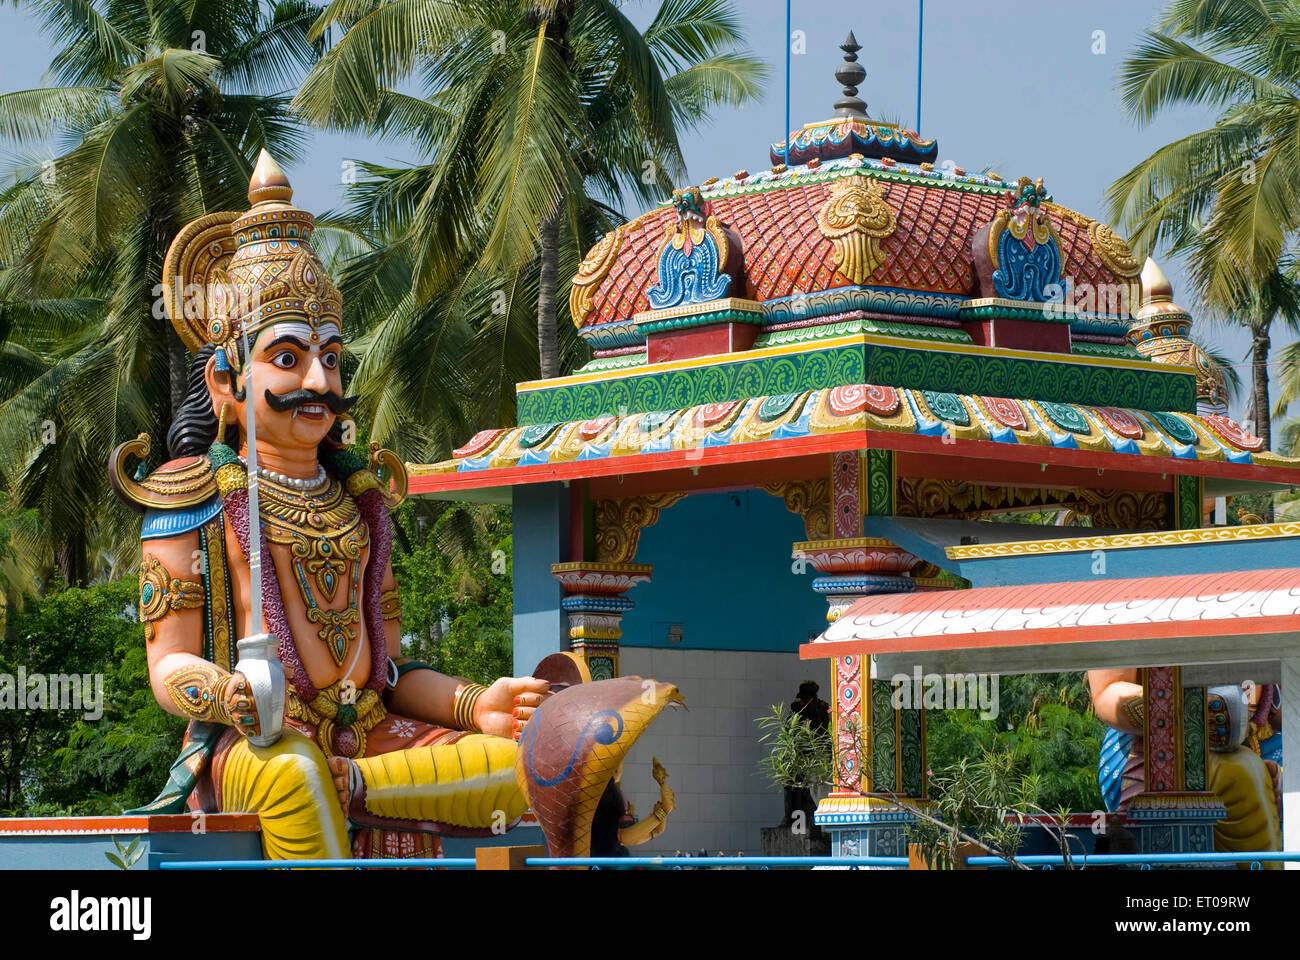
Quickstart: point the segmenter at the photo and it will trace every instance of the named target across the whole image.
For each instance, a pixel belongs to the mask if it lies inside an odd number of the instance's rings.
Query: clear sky
[[[1086,4],[1036,0],[995,0],[977,5],[965,0],[925,0],[921,134],[939,141],[940,157],[975,171],[989,165],[1006,179],[1041,177],[1056,201],[1104,221],[1103,197],[1109,184],[1162,144],[1212,123],[1210,115],[1191,110],[1170,114],[1140,130],[1127,118],[1115,89],[1121,61],[1163,5],[1157,0],[1091,0]],[[859,91],[873,116],[915,125],[918,9],[916,0],[868,3],[839,0],[793,0],[793,30],[802,32],[807,52],[791,56],[791,122],[794,127],[829,116],[840,89],[832,74],[841,57],[838,46],[851,28],[864,48],[858,55],[868,74]],[[785,65],[784,0],[744,0],[737,5],[745,17],[751,50],[772,65],[765,100],[743,110],[719,111],[711,125],[682,137],[691,181],[769,166],[768,144],[783,138]],[[415,158],[405,145],[318,133],[311,161],[290,172],[300,205],[318,211],[342,204],[342,162],[349,157],[405,163]],[[52,48],[27,14],[7,6],[0,8],[0,91],[41,86]],[[1236,360],[1245,358],[1250,342],[1241,330],[1226,328],[1201,332]],[[628,3],[628,14],[641,27],[651,22],[658,0]],[[1179,264],[1164,262],[1181,303],[1194,310]],[[1274,337],[1274,354],[1295,335],[1278,331]],[[1231,410],[1239,416],[1246,404],[1238,397]],[[1249,366],[1238,368],[1248,384]]]

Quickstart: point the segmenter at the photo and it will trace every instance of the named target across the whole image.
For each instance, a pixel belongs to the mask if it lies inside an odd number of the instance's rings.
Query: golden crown
[[[232,343],[246,332],[251,339],[271,322],[295,319],[305,321],[314,328],[329,320],[341,327],[341,297],[312,246],[313,215],[292,205],[292,188],[280,165],[263,149],[250,180],[248,194],[251,207],[245,214],[225,211],[202,216],[184,227],[172,242],[164,262],[163,289],[165,311],[188,350],[195,351],[210,343],[225,351],[232,366],[239,363]]]

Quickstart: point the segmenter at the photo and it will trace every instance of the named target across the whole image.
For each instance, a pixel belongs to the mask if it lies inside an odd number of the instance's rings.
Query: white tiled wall
[[[782,792],[768,783],[757,768],[761,749],[755,718],[768,714],[772,704],[792,702],[803,679],[812,679],[821,685],[820,697],[830,701],[827,661],[800,662],[796,653],[745,652],[623,647],[620,652],[620,673],[675,683],[685,697],[686,708],[666,709],[636,744],[625,763],[622,789],[641,817],[649,814],[659,793],[652,777],[652,757],[657,757],[666,769],[678,804],[663,835],[632,851],[635,855],[698,851],[760,854],[760,827],[778,825],[785,811]]]

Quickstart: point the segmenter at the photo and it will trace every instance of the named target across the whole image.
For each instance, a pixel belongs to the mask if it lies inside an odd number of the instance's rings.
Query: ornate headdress
[[[218,369],[240,366],[235,341],[246,331],[251,341],[261,329],[273,322],[295,320],[309,324],[315,340],[326,324],[341,328],[341,298],[309,241],[315,225],[313,215],[292,205],[292,188],[278,163],[263,149],[250,181],[248,195],[251,207],[245,214],[226,211],[205,215],[187,225],[174,239],[164,261],[163,289],[165,310],[186,347],[194,352],[206,344],[215,345]]]

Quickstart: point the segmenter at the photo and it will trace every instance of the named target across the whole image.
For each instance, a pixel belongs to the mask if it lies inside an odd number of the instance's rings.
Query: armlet
[[[141,566],[139,612],[140,619],[143,624],[146,641],[151,642],[156,634],[155,624],[170,614],[173,610],[196,609],[205,607],[206,591],[202,582],[182,579],[172,575],[157,557],[146,555]]]

